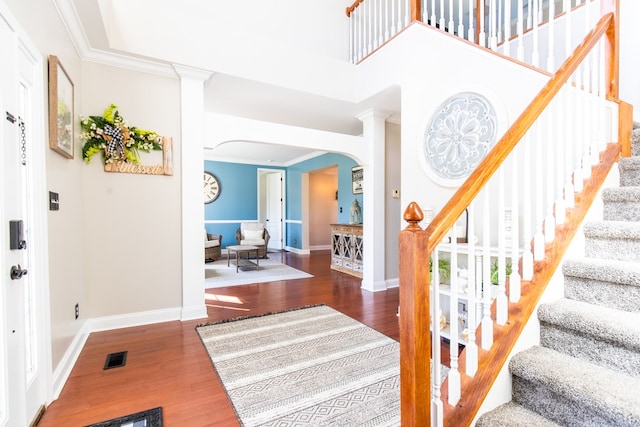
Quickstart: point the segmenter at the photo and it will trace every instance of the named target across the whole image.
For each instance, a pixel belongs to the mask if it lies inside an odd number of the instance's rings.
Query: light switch
[[[400,196],[400,191],[398,189],[394,189],[392,192],[392,197],[395,198],[399,198]]]

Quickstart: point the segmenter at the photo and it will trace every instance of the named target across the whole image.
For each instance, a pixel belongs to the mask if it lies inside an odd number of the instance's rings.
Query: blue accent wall
[[[338,209],[342,208],[342,212],[338,212],[338,222],[347,224],[350,220],[350,208],[353,200],[357,199],[362,207],[362,194],[352,195],[351,176],[351,168],[356,165],[355,161],[348,157],[340,154],[328,153],[285,168],[265,165],[254,165],[213,161],[204,161],[204,170],[213,174],[218,178],[221,190],[219,196],[214,202],[204,205],[205,213],[205,220],[232,221],[228,223],[205,224],[206,232],[223,235],[222,247],[235,244],[235,233],[241,221],[256,221],[258,214],[258,174],[257,169],[285,169],[286,181],[286,202],[285,211],[287,220],[302,220],[302,174],[332,166],[338,166]],[[301,223],[286,223],[286,246],[301,249]]]

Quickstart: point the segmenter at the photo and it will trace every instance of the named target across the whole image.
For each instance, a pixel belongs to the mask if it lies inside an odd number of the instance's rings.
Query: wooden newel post
[[[405,427],[423,427],[431,425],[430,414],[430,360],[431,350],[429,306],[429,285],[428,236],[418,224],[424,217],[422,210],[415,202],[411,202],[405,211],[403,217],[409,224],[399,235],[399,278],[400,298],[399,302],[400,358],[400,379],[401,425]]]

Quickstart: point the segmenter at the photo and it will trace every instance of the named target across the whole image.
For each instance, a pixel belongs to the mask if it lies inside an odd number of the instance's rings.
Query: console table
[[[361,278],[363,267],[363,229],[362,224],[331,224],[332,234],[332,246],[331,269],[356,276]]]

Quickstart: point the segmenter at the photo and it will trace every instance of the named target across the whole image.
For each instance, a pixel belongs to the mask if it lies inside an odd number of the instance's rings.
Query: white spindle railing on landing
[[[551,72],[574,50],[576,44],[595,23],[598,16],[599,0],[484,0],[421,0],[420,20],[424,23],[524,62]],[[358,0],[346,10],[350,20],[350,61],[357,64],[410,24],[411,0]],[[565,44],[558,43],[556,33],[563,30]],[[485,18],[477,20],[478,15]]]

